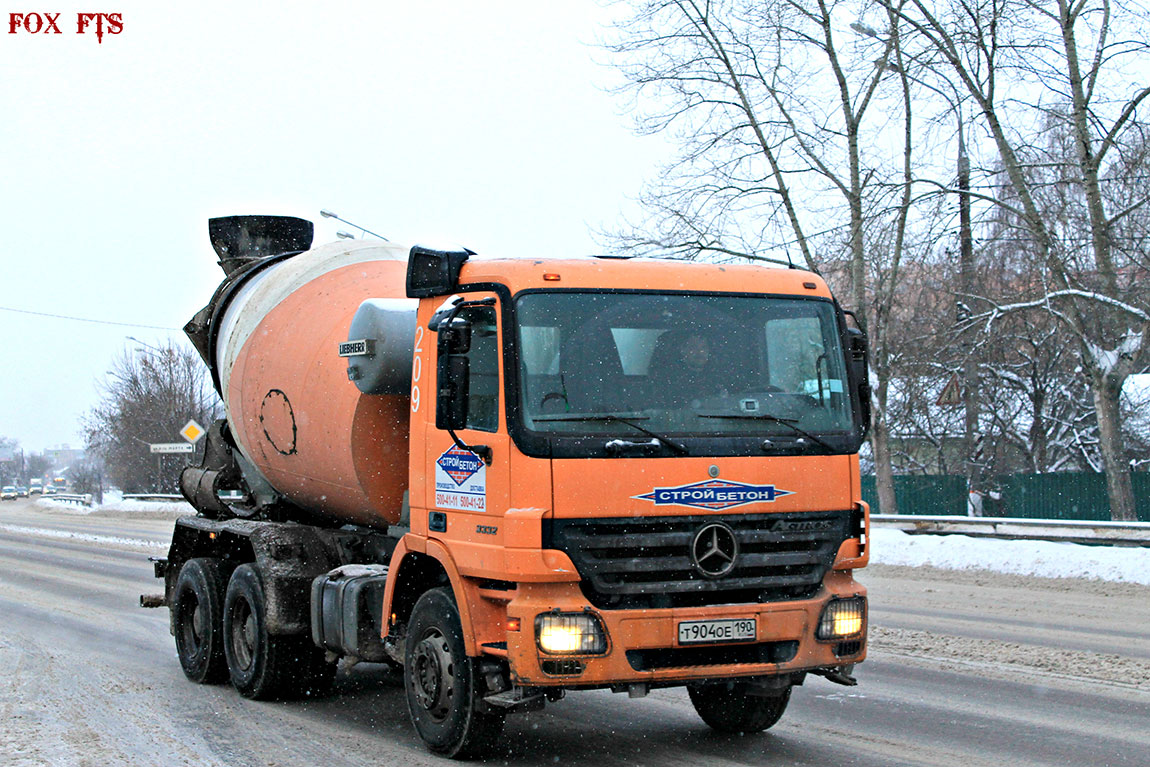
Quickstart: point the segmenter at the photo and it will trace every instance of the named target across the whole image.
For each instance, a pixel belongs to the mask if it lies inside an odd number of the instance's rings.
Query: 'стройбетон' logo
[[[473,452],[453,445],[435,461],[435,504],[436,508],[478,512],[486,512],[486,467],[482,460]]]
[[[482,462],[473,452],[464,450],[457,447],[453,447],[440,456],[437,463],[446,474],[458,485],[462,485],[482,468]]]
[[[655,488],[649,493],[632,497],[638,499],[652,501],[656,506],[675,505],[714,510],[722,510],[759,502],[772,502],[783,496],[793,494],[793,491],[782,490],[772,485],[755,485],[727,480],[713,479],[675,487]]]

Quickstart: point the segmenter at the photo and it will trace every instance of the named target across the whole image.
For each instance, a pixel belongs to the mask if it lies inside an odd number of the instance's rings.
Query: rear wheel
[[[245,697],[260,700],[325,694],[330,691],[336,666],[325,661],[324,652],[311,643],[310,637],[299,635],[272,635],[268,633],[265,592],[257,570],[252,564],[244,564],[234,571],[227,587],[223,611],[223,643],[232,685]]]
[[[222,633],[222,620],[225,579],[221,572],[220,562],[212,558],[194,558],[184,562],[177,579],[171,608],[176,648],[183,671],[190,680],[203,684],[213,684],[225,681],[229,677]]]
[[[727,733],[754,733],[768,729],[779,721],[787,707],[791,692],[790,685],[772,696],[750,695],[745,681],[689,686],[688,691],[691,702],[702,720],[715,730]]]
[[[415,728],[430,750],[438,754],[459,759],[477,757],[489,750],[502,730],[504,718],[501,713],[488,710],[482,700],[484,687],[475,660],[466,655],[458,607],[449,589],[437,588],[424,593],[416,603],[411,614],[407,639],[404,678],[408,706]]]

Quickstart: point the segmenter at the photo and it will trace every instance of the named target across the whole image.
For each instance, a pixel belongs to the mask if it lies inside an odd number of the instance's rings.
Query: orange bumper
[[[596,687],[643,683],[678,683],[696,680],[775,675],[816,668],[835,667],[861,662],[866,656],[866,615],[861,634],[845,640],[820,641],[814,636],[823,608],[831,599],[866,595],[866,590],[847,572],[830,572],[818,597],[803,601],[664,609],[598,610],[590,605],[575,583],[522,583],[507,608],[508,619],[519,618],[520,631],[508,631],[506,650],[513,682],[526,686]],[[554,611],[577,614],[588,610],[599,617],[607,634],[607,653],[598,655],[545,654],[536,644],[535,620],[538,615]],[[734,643],[682,644],[678,641],[678,624],[686,620],[755,619],[756,638]]]

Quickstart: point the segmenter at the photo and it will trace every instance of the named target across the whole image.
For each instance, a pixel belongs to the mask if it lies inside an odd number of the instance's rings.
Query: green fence
[[[1105,475],[1092,473],[1011,474],[999,477],[992,484],[999,498],[984,495],[983,504],[984,516],[1099,521],[1110,519]],[[967,511],[967,489],[964,477],[949,476],[898,475],[894,477],[896,498],[900,514],[923,515],[965,515]],[[1139,472],[1131,474],[1139,521],[1150,521],[1150,473]],[[862,496],[871,506],[872,513],[882,513],[878,503],[874,476],[863,476],[862,481]]]

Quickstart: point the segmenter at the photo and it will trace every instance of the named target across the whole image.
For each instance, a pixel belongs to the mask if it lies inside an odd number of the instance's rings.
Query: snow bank
[[[76,514],[90,514],[98,508],[74,502],[68,502],[57,500],[50,496],[37,498],[34,502],[34,507],[50,510],[54,512],[62,512]]]
[[[135,512],[168,512],[181,515],[196,514],[195,509],[185,501],[144,501],[131,499],[110,503],[106,502],[98,508],[102,511]]]
[[[1051,578],[1080,578],[1150,585],[1150,549],[1138,547],[1090,546],[1071,543],[985,539],[962,535],[910,535],[899,530],[871,527],[871,563],[904,566],[930,566],[944,569],[967,570],[988,570],[997,572]]]
[[[118,492],[105,494],[103,505],[85,505],[78,503],[57,500],[50,496],[40,498],[35,501],[35,506],[51,511],[82,515],[98,512],[121,512],[126,513],[188,515],[196,513],[193,507],[184,500],[174,501],[147,501],[132,499],[124,499]]]

